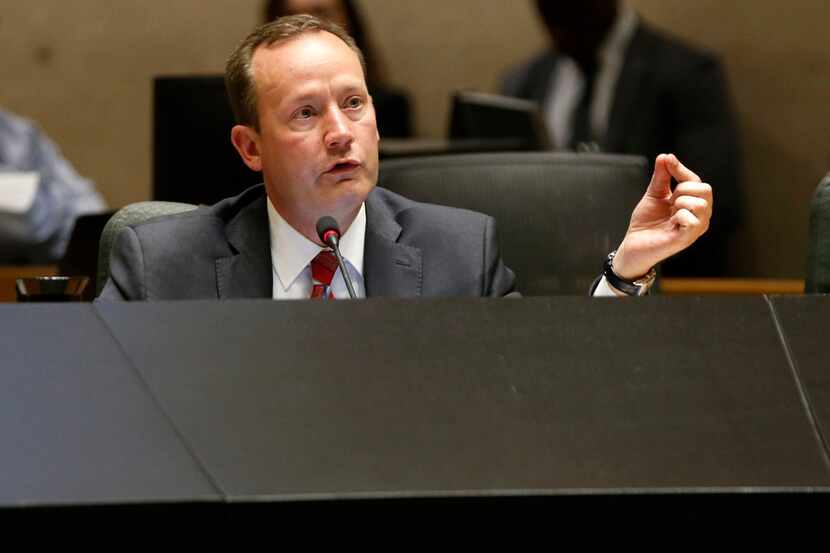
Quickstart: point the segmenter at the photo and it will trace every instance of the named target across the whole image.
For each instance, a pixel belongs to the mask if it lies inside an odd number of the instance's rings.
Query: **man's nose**
[[[330,149],[340,149],[350,146],[354,139],[354,136],[352,132],[349,118],[339,109],[333,109],[329,111],[327,119],[327,127],[324,139],[326,147]]]

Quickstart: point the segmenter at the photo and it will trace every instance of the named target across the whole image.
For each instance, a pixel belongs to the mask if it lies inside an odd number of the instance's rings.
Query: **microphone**
[[[351,281],[349,273],[339,250],[339,241],[341,234],[337,221],[332,216],[323,216],[316,222],[316,229],[318,236],[322,242],[330,247],[334,252],[342,275],[345,282],[351,299],[356,299],[356,295]]]

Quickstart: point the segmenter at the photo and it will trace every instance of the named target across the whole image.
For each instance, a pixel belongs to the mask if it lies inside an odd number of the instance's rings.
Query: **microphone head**
[[[324,244],[328,244],[333,236],[338,241],[341,235],[338,223],[332,216],[323,216],[316,222],[316,230],[319,238]]]

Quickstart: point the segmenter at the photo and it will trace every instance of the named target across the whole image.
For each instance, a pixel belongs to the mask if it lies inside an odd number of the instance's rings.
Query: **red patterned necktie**
[[[337,260],[333,252],[328,250],[324,250],[319,253],[311,262],[313,286],[311,294],[311,299],[334,299],[333,295],[329,290],[333,277],[338,268]]]

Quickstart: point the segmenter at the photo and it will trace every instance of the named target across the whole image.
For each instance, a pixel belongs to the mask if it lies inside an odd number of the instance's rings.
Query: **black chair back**
[[[415,200],[470,209],[496,217],[501,243],[501,251],[506,264],[516,272],[519,290],[526,295],[586,294],[593,280],[601,273],[603,260],[609,252],[618,246],[625,234],[632,210],[644,193],[648,180],[646,159],[638,156],[515,152],[456,155],[387,160],[381,163],[379,185]]]
[[[155,78],[154,84],[153,127],[153,200],[209,205],[242,192],[249,187],[262,181],[261,175],[245,166],[232,144],[230,138],[234,117],[228,101],[222,76],[171,76]]]
[[[75,220],[74,226],[65,252],[58,264],[58,274],[64,276],[87,276],[90,280],[89,284],[85,289],[82,296],[83,301],[92,301],[95,295],[95,284],[97,276],[97,269],[100,237],[106,224],[115,211],[109,211],[101,213],[82,215]]]

